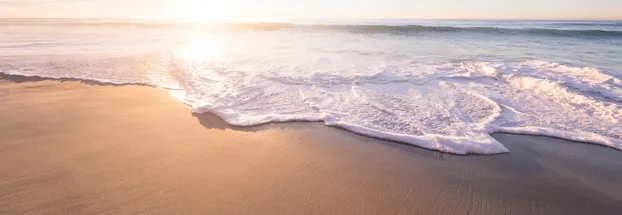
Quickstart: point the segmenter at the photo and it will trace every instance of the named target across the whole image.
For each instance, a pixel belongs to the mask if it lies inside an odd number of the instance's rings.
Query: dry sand
[[[39,79],[4,76],[0,82],[0,214],[335,214],[578,214],[622,214],[622,152],[607,148],[550,138],[501,134],[494,135],[511,150],[510,154],[490,156],[455,156],[425,150],[411,146],[364,137],[317,123],[293,123],[268,125],[251,128],[232,128],[213,115],[192,116],[188,107],[172,99],[165,90],[138,86],[102,86],[92,83],[45,81]]]

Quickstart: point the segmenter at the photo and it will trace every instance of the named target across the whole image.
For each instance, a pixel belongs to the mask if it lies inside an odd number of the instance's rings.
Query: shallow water
[[[0,20],[0,73],[51,78],[73,78],[112,83],[136,83],[168,88],[177,99],[191,106],[194,113],[211,112],[235,126],[252,126],[272,122],[303,121],[322,121],[327,125],[341,127],[360,134],[407,143],[430,149],[459,154],[471,153],[490,154],[508,152],[506,148],[488,134],[497,131],[545,135],[599,144],[622,149],[622,22],[530,21],[441,21],[425,20],[317,21],[289,23],[258,23],[207,25],[117,20],[12,20]]]

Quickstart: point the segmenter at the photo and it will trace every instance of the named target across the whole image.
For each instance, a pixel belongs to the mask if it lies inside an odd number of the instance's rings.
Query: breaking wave
[[[622,29],[618,28],[622,26],[622,23],[588,23],[584,22],[572,23],[556,23],[549,28],[545,27],[533,28],[525,28],[524,26],[516,28],[510,27],[467,27],[445,26],[419,25],[392,25],[370,24],[312,24],[280,23],[276,22],[272,23],[215,23],[209,24],[203,23],[146,21],[137,20],[129,21],[125,20],[121,21],[117,20],[61,20],[51,21],[21,20],[17,19],[0,21],[0,26],[68,26],[99,27],[103,26],[118,27],[151,28],[200,28],[211,29],[244,30],[263,31],[286,30],[294,29],[298,30],[321,31],[338,31],[367,34],[378,33],[417,34],[426,33],[443,34],[470,33],[512,35],[556,36],[565,37],[613,37],[617,38],[622,37]],[[557,28],[561,26],[600,27],[613,27],[613,30],[590,29],[577,29]]]
[[[53,63],[22,65],[0,65],[0,73],[13,75],[34,76],[59,79],[66,78],[89,80],[118,84],[143,84],[171,89],[173,95],[179,100],[189,105],[195,113],[213,113],[233,126],[252,126],[274,122],[305,121],[317,121],[368,136],[406,143],[429,149],[458,154],[493,154],[507,152],[506,148],[488,134],[496,132],[506,132],[552,136],[578,141],[582,141],[622,149],[622,82],[619,75],[587,67],[576,67],[553,62],[533,60],[513,63],[463,62],[432,66],[433,73],[421,74],[402,74],[386,71],[368,75],[352,75],[348,76],[317,73],[303,76],[287,75],[277,75],[270,73],[184,63],[164,56],[151,57],[132,60],[122,59],[84,63],[64,61],[62,67]],[[154,58],[158,59],[138,70],[130,65],[134,62]]]

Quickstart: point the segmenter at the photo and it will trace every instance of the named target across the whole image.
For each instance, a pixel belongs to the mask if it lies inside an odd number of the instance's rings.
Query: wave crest
[[[320,31],[333,30],[354,33],[362,33],[366,34],[379,33],[415,34],[430,33],[438,34],[459,33],[476,33],[485,34],[518,35],[553,36],[570,37],[613,37],[618,38],[622,37],[622,30],[612,30],[590,29],[572,29],[556,28],[556,26],[576,26],[599,27],[617,27],[622,26],[622,23],[558,23],[549,28],[544,27],[540,28],[516,28],[494,27],[465,27],[445,26],[423,25],[392,25],[370,24],[302,24],[283,22],[259,22],[237,23],[205,23],[150,21],[132,20],[51,20],[25,19],[10,20],[0,20],[0,26],[82,26],[86,27],[91,26],[95,27],[99,26],[118,27],[151,28],[197,28],[217,30],[219,29],[236,30],[268,31],[283,30],[301,30]]]

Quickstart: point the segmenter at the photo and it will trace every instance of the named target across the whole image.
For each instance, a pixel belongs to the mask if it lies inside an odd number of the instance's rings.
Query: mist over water
[[[0,20],[0,73],[51,78],[73,78],[111,83],[135,83],[168,88],[178,100],[187,104],[197,113],[211,112],[234,126],[251,126],[273,122],[302,121],[317,121],[369,136],[407,143],[430,149],[459,154],[473,153],[490,154],[506,152],[506,148],[488,134],[498,131],[545,135],[598,144],[622,149],[622,23],[599,21],[452,21],[425,20],[316,21],[283,23],[236,23],[211,25],[203,24],[108,20],[64,20]]]

